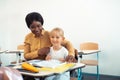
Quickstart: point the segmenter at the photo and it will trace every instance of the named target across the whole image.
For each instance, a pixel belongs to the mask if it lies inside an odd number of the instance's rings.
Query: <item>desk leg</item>
[[[20,65],[19,64],[21,61],[21,53],[16,53],[17,56],[16,65]]]

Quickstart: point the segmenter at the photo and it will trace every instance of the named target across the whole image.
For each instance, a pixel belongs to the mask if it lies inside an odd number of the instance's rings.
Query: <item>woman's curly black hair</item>
[[[30,28],[30,24],[31,25],[33,21],[37,21],[41,22],[42,26],[44,22],[42,15],[40,13],[36,12],[32,12],[28,14],[27,15],[25,18],[26,23],[28,27],[29,28]]]

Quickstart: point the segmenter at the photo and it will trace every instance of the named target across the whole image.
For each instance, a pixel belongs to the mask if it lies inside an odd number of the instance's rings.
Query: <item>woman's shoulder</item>
[[[49,31],[45,30],[43,30],[42,33],[42,35],[48,37],[49,35]]]
[[[45,34],[49,34],[49,31],[45,30],[44,29],[42,33]]]
[[[28,33],[26,36],[26,38],[30,38],[30,37],[34,36],[33,33]]]

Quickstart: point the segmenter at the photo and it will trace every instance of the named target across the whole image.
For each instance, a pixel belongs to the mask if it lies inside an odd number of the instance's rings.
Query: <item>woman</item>
[[[30,33],[26,35],[24,43],[25,43],[24,56],[24,57],[26,60],[39,59],[45,59],[45,58],[47,54],[47,52],[48,54],[50,50],[49,47],[51,47],[51,43],[49,37],[49,32],[45,30],[44,31],[43,25],[44,21],[42,16],[40,16],[42,15],[36,12],[32,12],[28,14],[27,15],[25,19],[27,26],[31,31]],[[63,47],[64,46],[68,50],[69,54],[66,59],[68,62],[72,62],[75,61],[74,54],[74,49],[72,45],[69,41],[65,40],[62,42]]]

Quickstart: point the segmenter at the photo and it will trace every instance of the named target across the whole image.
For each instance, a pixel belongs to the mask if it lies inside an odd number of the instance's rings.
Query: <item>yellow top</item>
[[[24,44],[25,42],[24,51],[24,55],[25,59],[29,60],[32,59],[38,59],[38,52],[39,49],[45,47],[50,47],[52,45],[49,38],[49,32],[44,30],[42,32],[42,36],[38,37],[34,37],[36,36],[32,33],[29,33],[25,38]],[[74,57],[74,48],[70,42],[66,40],[64,40],[62,44],[62,45],[68,49],[69,55],[73,55]],[[41,59],[43,59],[42,55],[41,57],[39,57]]]

